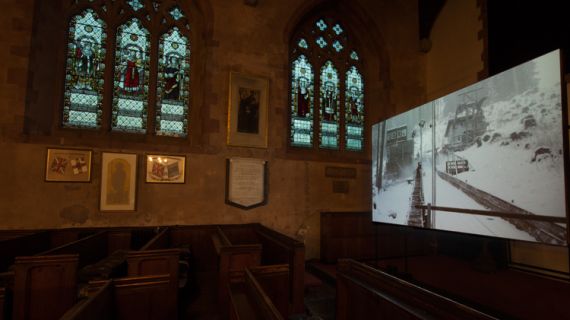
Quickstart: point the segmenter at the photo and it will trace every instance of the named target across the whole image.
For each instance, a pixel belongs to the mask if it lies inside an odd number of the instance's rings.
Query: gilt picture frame
[[[92,160],[92,150],[71,149],[47,148],[46,156],[45,179],[46,182],[91,182]]]
[[[267,148],[268,140],[268,120],[269,80],[265,78],[234,72],[230,72],[230,79],[228,114],[227,137],[227,144],[233,146]]]
[[[146,169],[145,182],[148,183],[177,184],[185,184],[186,162],[186,156],[150,154],[146,154]]]

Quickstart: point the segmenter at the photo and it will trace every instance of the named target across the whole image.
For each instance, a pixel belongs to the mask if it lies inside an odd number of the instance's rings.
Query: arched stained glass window
[[[88,9],[80,14],[73,17],[70,21],[67,54],[63,116],[62,123],[63,127],[94,128],[99,128],[101,124],[103,92],[104,63],[106,42],[105,24],[92,9]]]
[[[334,150],[361,151],[364,147],[364,79],[360,71],[362,61],[351,39],[349,30],[333,12],[329,15],[317,15],[303,21],[296,29],[290,43],[291,67],[291,82],[290,145],[294,147],[316,148]],[[301,112],[306,101],[309,108],[307,113]],[[318,137],[318,141],[314,142],[313,137]],[[316,70],[316,76],[311,70]],[[302,87],[306,83],[306,88]]]
[[[147,125],[147,112],[148,96],[150,39],[149,38],[149,32],[144,28],[139,20],[135,18],[118,27],[115,57],[115,79],[112,118],[112,129],[118,131],[145,133]]]
[[[363,146],[364,130],[364,103],[363,99],[364,91],[364,86],[361,75],[356,67],[352,66],[346,73],[345,110],[345,140],[346,148],[350,150],[362,150]]]
[[[291,86],[291,143],[293,146],[308,147],[312,147],[313,139],[313,120],[314,86],[313,82],[314,76],[312,66],[304,55],[300,55],[297,59],[294,60],[292,65]]]
[[[320,148],[338,149],[339,145],[339,129],[340,107],[339,76],[336,69],[331,61],[327,61],[321,69],[320,76],[320,89],[319,93],[320,101]]]
[[[190,71],[190,46],[187,38],[182,35],[178,28],[174,27],[168,32],[161,36],[159,44],[159,70],[157,90],[156,129],[156,135],[179,136],[186,136],[188,128],[188,111]]]

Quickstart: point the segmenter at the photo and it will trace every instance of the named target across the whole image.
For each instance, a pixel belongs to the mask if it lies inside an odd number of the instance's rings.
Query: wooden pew
[[[155,276],[133,277],[100,281],[94,281],[89,283],[88,298],[81,300],[70,309],[62,316],[61,320],[85,320],[108,319],[134,320],[145,319],[153,320],[156,319],[177,319],[169,317],[168,295],[166,294],[170,289],[170,275],[153,275]]]
[[[259,244],[233,244],[228,238],[224,232],[220,227],[216,227],[216,232],[212,234],[212,242],[218,256],[218,301],[223,308],[229,304],[229,297],[228,286],[230,282],[230,272],[237,271],[243,270],[247,267],[259,266],[261,262],[261,256],[262,246]]]
[[[125,230],[112,230],[110,231],[101,231],[65,245],[42,252],[34,256],[17,257],[14,266],[13,297],[13,308],[12,312],[14,319],[58,319],[66,310],[72,306],[76,299],[78,282],[78,268],[88,267],[106,258],[110,250],[130,248],[130,238],[125,235],[131,231]],[[112,267],[104,268],[105,274],[98,272],[94,275],[96,279],[119,275],[121,271],[114,273],[121,265],[125,266],[124,276],[126,273],[126,253],[124,258],[119,257]],[[50,308],[50,313],[42,312],[44,308]],[[94,276],[88,274],[90,279]]]
[[[179,248],[171,248],[170,232],[170,228],[165,228],[154,237],[138,251],[131,251],[127,254],[128,272],[128,277],[159,275],[167,274],[169,277],[169,290],[163,293],[165,298],[164,305],[164,318],[169,318],[176,319],[177,315],[179,280],[179,268],[180,258],[182,250]]]
[[[488,315],[400,279],[356,261],[349,259],[339,260],[337,280],[336,318],[340,320],[349,319],[365,319],[373,315],[379,319],[496,319]]]
[[[304,284],[305,262],[305,248],[304,243],[275,231],[260,224],[256,224],[254,229],[261,244],[263,249],[262,254],[262,265],[285,264],[289,265],[290,275],[289,279],[290,283],[290,294],[291,312],[294,314],[300,314],[304,313]]]
[[[0,272],[8,269],[14,262],[15,257],[21,255],[27,256],[28,255],[32,255],[50,248],[50,233],[46,230],[41,232],[35,233],[17,237],[10,238],[0,241]]]
[[[4,287],[0,287],[0,320],[4,320],[5,306],[4,308],[5,300],[5,289]]]
[[[256,278],[248,268],[245,268],[243,272],[243,280],[230,283],[228,289],[230,296],[230,307],[229,314],[231,320],[253,320],[257,319],[264,320],[277,320],[286,319],[275,306],[272,301]],[[285,301],[288,305],[288,298],[286,297]],[[285,283],[289,282],[286,279]]]
[[[68,309],[73,306],[75,301],[77,288],[76,287],[78,255],[54,255],[52,256],[41,256],[17,257],[14,266],[14,278],[12,319],[58,319]]]

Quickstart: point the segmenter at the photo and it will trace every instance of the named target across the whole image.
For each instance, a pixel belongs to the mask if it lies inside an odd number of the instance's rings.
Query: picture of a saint
[[[92,42],[88,39],[84,39],[75,45],[75,59],[76,73],[78,76],[78,81],[75,86],[76,89],[84,89],[93,90],[92,86],[90,82],[94,76],[96,67],[95,66],[95,55],[94,46]]]
[[[297,101],[297,116],[300,117],[306,117],[306,116],[309,112],[309,93],[306,87],[306,81],[302,81],[301,79],[298,80]]]
[[[164,69],[164,100],[178,100],[180,95],[181,74],[180,69],[179,57],[175,56],[171,56],[167,58],[168,62]]]
[[[125,49],[126,62],[123,66],[123,70],[121,73],[121,77],[119,86],[122,90],[122,94],[136,95],[140,93],[141,87],[140,75],[141,71],[140,67],[141,65],[141,52],[134,49],[135,48]]]
[[[240,96],[238,111],[237,127],[237,131],[243,133],[251,133],[255,134],[259,133],[259,101],[260,91],[252,89],[239,87],[239,98]]]
[[[324,93],[322,111],[323,109],[323,119],[326,121],[333,121],[335,120],[336,112],[336,105],[337,103],[335,95],[333,89],[328,86],[327,86],[325,91]]]
[[[128,162],[122,159],[115,159],[108,163],[108,175],[106,200],[107,204],[118,205],[124,205],[129,204],[130,200],[129,198],[130,190],[129,182],[130,180],[130,166]]]

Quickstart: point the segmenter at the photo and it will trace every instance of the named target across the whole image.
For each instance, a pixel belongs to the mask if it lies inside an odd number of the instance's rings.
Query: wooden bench
[[[253,320],[257,319],[264,320],[280,320],[285,318],[279,311],[260,283],[248,268],[245,268],[242,273],[243,275],[242,279],[235,278],[229,285],[228,290],[230,297],[230,306],[229,315],[231,320]],[[288,305],[288,297],[285,295],[285,301]],[[266,280],[268,274],[265,270]],[[285,278],[285,284],[289,280]]]
[[[380,319],[496,319],[488,315],[400,279],[356,261],[349,259],[339,261],[337,279],[337,285],[336,318],[340,320],[349,319],[365,319],[373,315]]]
[[[40,253],[34,256],[26,256],[16,257],[13,267],[13,285],[8,287],[13,294],[13,307],[11,312],[14,319],[57,319],[74,304],[77,295],[78,283],[78,269],[89,266],[107,257],[110,250],[129,248],[131,244],[130,230],[122,229],[120,230],[101,231],[73,242]],[[105,274],[95,274],[95,278],[103,278],[111,276],[121,276],[118,270],[124,264],[124,275],[126,275],[126,252],[125,258],[116,260],[109,268],[104,268]]]
[[[157,319],[177,319],[170,317],[169,302],[169,298],[167,293],[170,289],[170,275],[152,275],[154,276],[132,277],[118,279],[90,282],[88,292],[87,298],[80,300],[61,317],[61,320],[82,320],[113,319],[130,320],[147,319],[152,320]]]
[[[220,227],[216,227],[216,232],[211,235],[212,242],[218,257],[218,300],[223,309],[229,304],[229,295],[228,288],[230,281],[230,273],[243,270],[247,267],[259,266],[261,262],[261,256],[262,246],[259,244],[233,244],[227,237]]]

